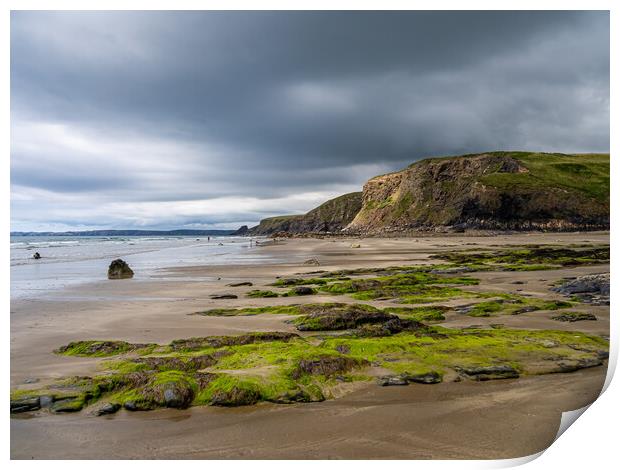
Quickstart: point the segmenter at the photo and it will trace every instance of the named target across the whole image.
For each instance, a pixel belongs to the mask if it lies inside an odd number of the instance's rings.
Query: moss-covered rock
[[[99,357],[116,355],[127,352],[142,349],[147,349],[156,346],[152,344],[136,344],[123,341],[106,341],[88,340],[86,341],[76,341],[60,347],[54,351],[56,354],[79,356],[95,356]]]
[[[317,309],[312,313],[308,314],[295,320],[296,328],[301,331],[317,331],[354,329],[366,324],[385,323],[391,320],[398,319],[398,317],[367,305],[359,304],[331,304],[331,306],[322,307],[314,307]]]
[[[481,380],[515,378],[521,375],[567,372],[603,364],[608,354],[608,342],[600,337],[577,332],[472,328],[464,330],[425,326],[384,335],[361,335],[359,325],[349,332],[335,335],[326,334],[304,337],[289,333],[273,332],[177,340],[166,346],[133,350],[131,355],[101,362],[102,374],[94,377],[69,377],[37,390],[12,390],[11,395],[11,412],[26,412],[48,407],[52,412],[71,412],[99,402],[134,411],[167,407],[182,408],[194,405],[240,406],[263,401],[290,403],[323,400],[332,396],[341,382],[372,381],[370,365],[389,371],[387,382],[432,384],[441,381],[445,373],[458,374],[464,379]],[[330,313],[334,308],[346,313],[355,308],[362,314],[387,314],[388,321],[409,321],[370,306],[311,304],[305,307],[306,315]],[[384,323],[366,323],[364,328],[383,327]]]
[[[257,290],[252,290],[246,293],[246,297],[255,298],[269,298],[278,297],[279,294],[275,292],[268,290],[261,290],[255,289]]]
[[[368,361],[338,355],[340,356],[323,356],[313,359],[301,359],[292,373],[292,377],[297,379],[305,375],[320,375],[328,377],[347,372],[351,370],[368,364]]]
[[[226,346],[230,346],[250,344],[259,342],[282,341],[288,341],[299,336],[296,333],[277,332],[262,332],[250,333],[237,336],[220,336],[198,337],[186,339],[175,340],[170,343],[169,347],[174,351],[188,351],[209,348],[220,348]]]
[[[242,406],[256,404],[261,398],[258,390],[247,388],[232,387],[230,390],[218,390],[213,393],[210,404],[216,406]]]
[[[302,296],[313,295],[317,293],[317,289],[312,288],[307,286],[296,286],[291,289],[284,294],[282,295],[286,297],[293,296]]]
[[[454,311],[474,317],[488,317],[502,315],[517,315],[531,312],[549,310],[553,311],[555,310],[573,307],[574,303],[566,301],[556,300],[548,300],[528,297],[511,294],[503,294],[502,298],[456,307]]]
[[[503,364],[503,365],[480,366],[460,367],[456,368],[457,371],[465,375],[478,381],[483,381],[499,379],[519,378],[519,371],[510,365]]]

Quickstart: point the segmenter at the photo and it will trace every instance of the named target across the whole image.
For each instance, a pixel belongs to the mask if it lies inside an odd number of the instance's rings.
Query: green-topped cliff
[[[358,232],[384,232],[446,227],[518,230],[538,229],[561,230],[609,228],[609,154],[583,154],[575,155],[521,152],[492,152],[482,154],[428,159],[415,163],[401,171],[373,178],[364,185],[363,206],[347,230]]]
[[[571,154],[524,152],[490,152],[479,154],[425,159],[412,164],[404,170],[372,178],[364,185],[362,193],[351,193],[328,201],[304,215],[282,216],[262,220],[259,225],[249,230],[249,234],[266,235],[278,232],[301,233],[326,232],[342,232],[368,234],[393,233],[443,229],[546,230],[554,231],[608,229],[610,201],[610,154]]]

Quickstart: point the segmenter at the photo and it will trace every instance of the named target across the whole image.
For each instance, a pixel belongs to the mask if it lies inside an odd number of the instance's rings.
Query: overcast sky
[[[52,230],[106,228],[236,228],[270,215],[304,212],[331,197],[358,189],[371,176],[399,169],[422,157],[499,150],[530,150],[572,152],[609,152],[609,15],[605,12],[297,12],[13,12],[11,18],[11,230]]]

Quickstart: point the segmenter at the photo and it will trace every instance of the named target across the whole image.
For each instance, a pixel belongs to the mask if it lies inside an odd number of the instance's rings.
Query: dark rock
[[[519,314],[532,312],[538,310],[537,307],[533,306],[528,306],[521,308],[512,312],[512,315],[519,315]]]
[[[469,377],[479,381],[501,379],[518,378],[519,374],[517,370],[511,366],[507,365],[496,365],[498,366],[475,367],[459,367],[455,369]]]
[[[305,402],[317,401],[318,400],[313,400],[311,396],[306,392],[302,390],[292,390],[283,393],[280,395],[270,400],[271,402],[281,404],[287,404]]]
[[[404,386],[408,385],[408,381],[400,376],[384,376],[377,379],[377,383],[382,386]]]
[[[608,274],[601,274],[589,275],[578,277],[574,280],[570,280],[553,289],[555,291],[566,295],[587,293],[592,294],[596,294],[609,296],[610,290],[610,275]]]
[[[129,411],[147,411],[153,409],[154,409],[154,405],[145,401],[138,400],[134,401],[132,400],[124,403],[124,408]]]
[[[229,391],[220,390],[216,391],[212,396],[210,404],[216,406],[239,406],[252,405],[258,402],[260,398],[260,394],[257,390],[245,388],[240,388],[234,385]]]
[[[243,236],[248,234],[249,230],[248,226],[246,225],[244,225],[242,226],[230,235],[237,236]]]
[[[18,413],[30,411],[34,411],[40,409],[40,400],[38,396],[36,397],[26,397],[10,401],[10,413]]]
[[[78,412],[83,408],[84,404],[83,400],[79,398],[66,398],[68,399],[57,400],[50,406],[50,410],[55,413],[59,413]]]
[[[134,277],[134,273],[127,263],[121,259],[117,259],[112,261],[108,269],[108,279],[114,280],[117,279],[126,279]]]
[[[582,276],[565,282],[560,286],[551,289],[567,296],[573,296],[582,302],[594,305],[610,305],[610,275],[608,274],[599,274]]]
[[[105,403],[94,412],[98,416],[113,414],[120,410],[121,406],[120,404],[116,403]]]
[[[567,373],[576,371],[581,369],[594,367],[602,365],[602,359],[596,358],[587,359],[571,360],[562,361],[558,362],[558,372]]]
[[[53,396],[49,395],[42,395],[44,396],[40,396],[40,404],[41,408],[49,408],[55,400]]]
[[[411,374],[407,373],[401,374],[401,377],[408,382],[411,382],[423,384],[434,384],[442,382],[442,378],[440,374],[434,371],[430,371],[432,372],[417,374]]]
[[[194,397],[194,394],[190,386],[186,384],[176,383],[169,383],[164,386],[163,393],[163,399],[166,407],[183,409],[188,407]]]
[[[248,281],[243,281],[245,282],[240,282],[227,284],[227,286],[232,287],[249,286],[253,286],[253,283]]]
[[[553,320],[565,322],[590,321],[596,321],[597,319],[595,315],[591,313],[579,312],[566,312],[552,317]]]
[[[455,306],[453,310],[457,313],[466,315],[472,311],[475,305],[476,304],[469,304],[467,305]]]
[[[237,299],[238,297],[237,295],[233,294],[226,293],[224,294],[215,294],[209,295],[210,299]]]
[[[298,278],[283,278],[285,279],[280,279],[277,284],[284,287],[295,286],[301,283],[305,282],[304,279]]]
[[[522,285],[527,283],[524,281],[516,280],[518,281],[513,281],[512,284]]]
[[[41,258],[41,256],[39,252],[35,252],[33,255],[33,259],[37,260]]]
[[[293,294],[298,296],[311,295],[315,293],[315,289],[305,286],[297,286],[292,289]]]

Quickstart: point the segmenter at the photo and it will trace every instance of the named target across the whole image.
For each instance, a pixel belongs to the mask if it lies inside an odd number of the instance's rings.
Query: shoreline
[[[448,383],[402,387],[378,387],[373,384],[332,401],[295,405],[258,405],[225,411],[211,407],[129,413],[123,411],[111,417],[97,418],[86,413],[11,419],[11,453],[13,458],[90,457],[113,452],[113,438],[94,439],[93,445],[74,449],[72,444],[103,426],[137,446],[120,454],[130,458],[148,457],[146,448],[161,445],[162,458],[181,456],[183,447],[191,458],[311,458],[310,453],[337,458],[387,458],[380,445],[357,457],[347,449],[362,451],[366,437],[356,434],[336,438],[331,445],[322,439],[326,429],[320,428],[305,447],[299,442],[280,449],[284,436],[258,447],[253,455],[235,454],[239,448],[252,445],[251,431],[268,432],[270,426],[282,426],[294,435],[303,435],[300,419],[308,420],[312,409],[327,416],[334,408],[352,426],[363,426],[382,436],[420,432],[427,426],[445,426],[436,436],[444,444],[427,442],[427,448],[408,449],[409,442],[386,446],[395,458],[474,458],[482,450],[463,435],[472,424],[440,411],[476,388],[489,397],[472,405],[499,420],[509,419],[528,427],[530,422],[538,443],[554,438],[561,411],[582,407],[598,395],[605,376],[606,365],[576,372],[481,383]],[[95,374],[100,359],[56,356],[51,350],[78,339],[105,339],[165,343],[178,338],[213,335],[236,335],[251,331],[295,331],[287,316],[269,314],[240,317],[203,317],[188,314],[207,308],[298,304],[299,298],[253,299],[242,295],[249,288],[225,286],[238,280],[251,280],[256,288],[264,288],[278,276],[290,276],[302,272],[424,263],[431,252],[540,243],[547,244],[609,243],[608,232],[567,234],[507,235],[499,237],[448,237],[440,244],[441,237],[361,240],[361,248],[352,248],[350,240],[295,239],[259,248],[288,261],[274,264],[188,266],[164,269],[163,279],[99,282],[71,287],[46,298],[11,300],[11,384],[23,386],[24,379],[35,378],[41,383],[61,376]],[[543,271],[475,273],[486,290],[515,291],[514,279],[526,281],[526,293],[561,298],[549,291],[549,284],[566,276],[609,271],[609,264]],[[609,306],[591,307],[599,319],[595,322],[564,323],[550,320],[552,313],[536,312],[500,318],[507,328],[554,329],[604,335],[609,333]],[[455,328],[496,322],[498,318],[476,318],[452,314],[441,325]],[[173,433],[177,444],[156,444],[156,434],[139,443],[132,435],[146,432],[156,421],[158,433]],[[502,429],[501,443],[490,436],[484,446],[505,446],[517,437],[512,425],[497,423]],[[551,390],[564,386],[572,389],[551,405],[548,400],[531,391],[543,386]],[[239,433],[234,444],[222,448],[212,441],[205,444],[206,437],[234,430]],[[537,450],[533,440],[504,448],[505,458],[520,456],[519,452]],[[430,422],[398,421],[398,417],[409,413],[410,406],[429,417]],[[212,300],[208,295],[225,291],[240,295],[235,300]],[[351,301],[337,296],[321,294],[311,302]],[[28,436],[43,436],[51,444],[33,448]],[[543,424],[527,417],[529,406],[546,419]],[[201,430],[215,416],[223,418],[201,434]],[[317,258],[321,266],[303,265],[304,259]],[[402,400],[394,405],[384,400],[395,394]],[[56,435],[46,435],[57,425],[64,430]],[[397,432],[388,416],[402,424]],[[386,410],[386,420],[381,420],[377,410]],[[387,305],[381,301],[368,301],[371,306]],[[427,436],[420,434],[415,437],[419,445]],[[185,422],[195,423],[186,429],[179,423]],[[499,396],[506,402],[496,405]],[[191,280],[197,276],[208,280]]]

